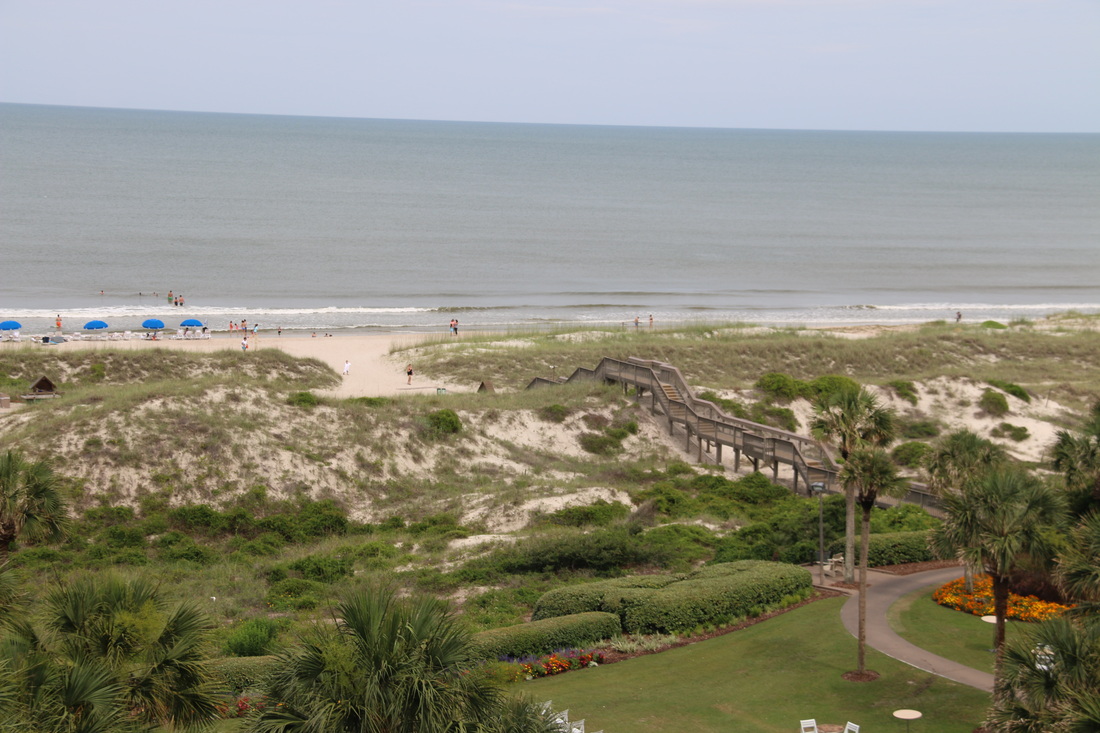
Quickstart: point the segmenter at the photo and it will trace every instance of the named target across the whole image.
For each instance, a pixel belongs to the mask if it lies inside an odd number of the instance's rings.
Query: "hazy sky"
[[[769,128],[1100,132],[1100,0],[51,0],[0,0],[0,101],[91,106],[384,118]]]

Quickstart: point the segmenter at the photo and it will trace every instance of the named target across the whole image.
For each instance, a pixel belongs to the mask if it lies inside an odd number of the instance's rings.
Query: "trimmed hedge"
[[[868,558],[868,566],[872,567],[931,561],[936,559],[929,546],[930,530],[873,534],[869,535]],[[831,553],[844,552],[844,539],[839,539],[831,544],[829,549]],[[859,562],[860,544],[857,540],[855,563]]]
[[[545,619],[503,628],[494,629],[478,633],[473,636],[473,647],[478,658],[491,659],[545,654],[561,649],[582,647],[621,634],[622,630],[619,617],[613,613],[589,612]]]
[[[239,693],[248,690],[256,690],[264,687],[268,678],[277,668],[278,657],[273,655],[266,656],[217,658],[209,660],[207,664],[210,670],[225,683],[227,687],[234,692]]]
[[[709,566],[686,575],[643,576],[561,588],[547,593],[537,602],[533,618],[540,619],[584,611],[605,611],[615,613],[620,617],[624,631],[628,633],[676,632],[695,628],[702,625],[727,623],[734,619],[760,614],[768,608],[785,605],[793,600],[804,598],[811,588],[811,575],[806,569],[792,565],[748,560]]]

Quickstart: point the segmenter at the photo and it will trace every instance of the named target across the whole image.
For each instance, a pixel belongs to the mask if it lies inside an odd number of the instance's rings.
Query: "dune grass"
[[[488,378],[499,388],[522,389],[535,377],[569,376],[576,367],[594,367],[602,356],[624,359],[633,356],[667,362],[679,367],[689,381],[718,389],[741,389],[752,385],[763,373],[779,371],[804,380],[828,374],[845,374],[865,383],[885,383],[896,379],[921,380],[939,376],[957,376],[980,380],[993,379],[1017,383],[1044,397],[1052,393],[1061,403],[1084,404],[1100,387],[1100,366],[1093,357],[1100,345],[1100,333],[1093,331],[1055,331],[1017,328],[994,332],[985,329],[933,323],[912,331],[888,331],[870,338],[850,339],[816,331],[775,330],[767,331],[748,330],[738,323],[669,330],[627,329],[470,335],[461,340],[415,346],[417,362],[425,373],[444,374],[456,381],[477,382]]]
[[[587,729],[641,733],[699,732],[788,733],[804,718],[816,718],[819,724],[855,722],[868,731],[902,731],[891,712],[902,707],[920,710],[925,714],[917,729],[922,733],[969,733],[980,723],[989,700],[988,694],[920,671],[868,649],[868,666],[882,675],[877,681],[865,683],[846,682],[841,675],[855,666],[856,642],[842,627],[838,612],[845,599],[837,598],[813,603],[750,628],[696,644],[615,664],[521,684],[517,689],[540,700],[552,700],[556,709],[569,708],[571,719],[585,719]]]
[[[933,590],[923,589],[912,593],[900,599],[890,610],[889,621],[894,631],[907,640],[940,656],[992,674],[995,656],[990,652],[993,643],[995,627],[976,616],[938,605],[931,598]],[[1010,620],[1006,624],[1006,639],[1010,642],[1022,634],[1028,624]]]

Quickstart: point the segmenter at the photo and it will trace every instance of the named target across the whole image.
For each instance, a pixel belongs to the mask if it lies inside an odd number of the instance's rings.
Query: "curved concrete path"
[[[868,573],[866,641],[869,646],[891,657],[917,668],[987,692],[993,690],[993,675],[965,666],[922,649],[900,637],[890,626],[887,615],[891,606],[902,597],[914,591],[933,585],[940,585],[962,576],[961,568],[948,568],[900,576],[872,571]],[[846,628],[854,636],[858,636],[858,593],[851,596],[842,608],[841,617]]]

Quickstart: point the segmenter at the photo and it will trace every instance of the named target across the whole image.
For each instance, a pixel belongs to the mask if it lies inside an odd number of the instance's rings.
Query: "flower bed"
[[[515,667],[513,681],[527,680],[564,673],[571,670],[597,666],[605,661],[602,652],[592,650],[565,650],[535,658],[531,657],[513,660]]]
[[[972,594],[965,593],[965,578],[959,578],[940,587],[932,595],[933,600],[938,604],[978,616],[990,615],[994,614],[994,606],[991,577],[983,574],[974,577]],[[1051,602],[1043,601],[1034,596],[1020,596],[1010,592],[1006,618],[1023,621],[1034,622],[1044,621],[1060,614],[1067,609],[1073,607]]]

